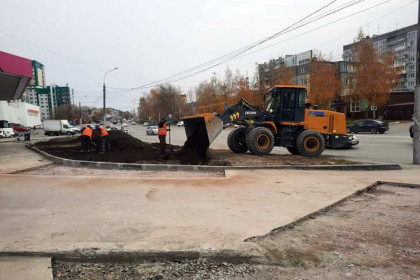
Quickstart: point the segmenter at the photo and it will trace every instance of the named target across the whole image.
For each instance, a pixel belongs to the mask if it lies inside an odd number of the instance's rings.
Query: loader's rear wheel
[[[320,155],[324,151],[325,147],[325,140],[323,136],[319,132],[311,130],[306,130],[302,132],[301,132],[298,137],[296,141],[297,146],[297,149],[301,155],[309,157],[316,157]]]
[[[287,147],[287,149],[291,154],[296,155],[300,155],[300,153],[296,147],[296,146],[292,147]]]
[[[274,137],[272,133],[268,128],[262,127],[256,127],[249,132],[246,137],[246,144],[251,153],[258,155],[264,155],[269,154],[272,150],[274,146]]]
[[[233,152],[238,153],[244,153],[248,151],[248,149],[246,145],[246,127],[240,127],[230,132],[227,139],[227,143],[229,147]]]

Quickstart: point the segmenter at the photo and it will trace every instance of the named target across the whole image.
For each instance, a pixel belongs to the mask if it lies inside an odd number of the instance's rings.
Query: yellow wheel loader
[[[243,99],[229,108],[219,117],[209,113],[192,116],[183,119],[188,140],[194,139],[194,144],[206,149],[222,131],[224,125],[233,123],[240,126],[229,133],[227,141],[229,148],[236,153],[244,153],[248,151],[257,155],[265,155],[270,153],[274,146],[286,147],[290,153],[310,157],[320,156],[326,147],[337,148],[351,147],[351,136],[347,135],[345,114],[326,110],[314,110],[307,108],[306,99],[306,87],[295,85],[277,85],[268,92],[268,104],[266,110],[262,111],[257,109]]]

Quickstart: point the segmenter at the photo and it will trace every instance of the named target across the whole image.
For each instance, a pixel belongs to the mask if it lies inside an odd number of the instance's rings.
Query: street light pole
[[[227,100],[227,95],[225,90],[224,94],[225,102],[224,108],[226,111],[228,107]],[[223,77],[215,72],[213,72],[213,74],[222,78],[223,80]]]
[[[105,120],[106,122],[105,118],[106,112],[105,113],[106,107],[106,90],[105,79],[107,74],[118,69],[118,67],[114,67],[114,68],[108,71],[104,74],[103,89],[103,125],[105,125]]]
[[[420,1],[418,1],[418,14],[417,35],[416,58],[416,84],[414,96],[414,114],[413,118],[414,122],[413,137],[413,164],[420,164],[420,24]]]

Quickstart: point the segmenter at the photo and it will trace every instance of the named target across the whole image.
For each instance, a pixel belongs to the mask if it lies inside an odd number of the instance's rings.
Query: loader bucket
[[[184,118],[183,120],[186,133],[188,139],[199,139],[202,144],[207,147],[210,145],[221,132],[223,128],[223,122],[217,117],[210,113],[203,113],[205,114],[200,114]]]

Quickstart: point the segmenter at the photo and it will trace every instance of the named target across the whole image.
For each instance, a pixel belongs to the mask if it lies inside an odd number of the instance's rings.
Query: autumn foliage
[[[327,108],[330,101],[332,101],[336,96],[339,90],[340,84],[340,80],[338,76],[338,69],[336,63],[320,60],[315,59],[310,62],[309,67],[309,85],[310,89],[308,93],[308,97],[311,104],[315,104],[322,108]]]
[[[394,66],[395,54],[390,52],[380,53],[376,51],[371,40],[367,39],[364,39],[355,46],[355,70],[350,89],[352,96],[357,96],[365,100],[370,104],[381,105],[386,103],[389,98],[389,94],[396,86],[396,82],[401,73]]]
[[[284,65],[281,65],[279,71],[280,72],[279,79],[279,84],[284,85],[292,85],[293,83],[293,78],[294,76],[293,69]]]

